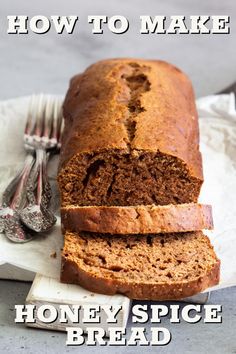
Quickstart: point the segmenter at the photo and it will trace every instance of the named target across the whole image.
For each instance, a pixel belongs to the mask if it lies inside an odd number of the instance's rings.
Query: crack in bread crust
[[[140,100],[141,96],[147,92],[151,90],[151,85],[145,72],[149,71],[150,67],[144,65],[140,65],[135,63],[129,63],[129,66],[132,67],[132,73],[127,75],[128,74],[122,74],[121,78],[125,80],[126,84],[129,88],[130,92],[130,97],[127,105],[130,114],[124,124],[126,128],[129,139],[129,141],[127,144],[129,148],[135,136],[137,121],[138,117],[140,113],[146,110],[141,104]]]

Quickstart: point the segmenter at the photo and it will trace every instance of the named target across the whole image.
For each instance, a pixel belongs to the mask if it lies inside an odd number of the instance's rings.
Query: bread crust
[[[66,207],[61,209],[61,217],[63,229],[76,232],[85,231],[114,234],[140,234],[197,231],[205,229],[213,229],[212,207],[209,205],[191,203],[189,204],[183,204],[160,206],[153,205],[120,207],[99,206],[83,207],[77,206]]]
[[[151,284],[131,284],[112,279],[105,279],[101,277],[99,278],[92,275],[79,268],[75,262],[69,261],[62,258],[62,265],[61,282],[66,283],[78,284],[88,290],[97,293],[101,293],[107,295],[123,294],[131,299],[142,300],[164,301],[165,300],[178,300],[195,295],[203,291],[208,288],[218,284],[220,276],[220,261],[218,260],[214,267],[206,274],[193,281],[176,284],[157,284],[159,285]]]

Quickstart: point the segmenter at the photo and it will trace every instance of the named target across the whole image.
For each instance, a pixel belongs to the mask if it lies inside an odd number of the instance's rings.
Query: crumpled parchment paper
[[[227,95],[209,96],[196,100],[200,118],[200,131],[201,141],[200,146],[203,157],[204,174],[205,180],[200,198],[200,202],[208,203],[213,205],[213,211],[215,231],[207,232],[218,256],[221,260],[221,283],[215,289],[236,285],[236,165],[236,115],[234,94]],[[50,233],[37,237],[34,241],[24,244],[14,244],[7,240],[4,235],[0,233],[0,264],[8,263],[38,273],[55,278],[59,278],[60,266],[60,252],[63,242],[60,230],[60,220],[59,216],[56,226]],[[23,134],[29,98],[25,97],[11,100],[0,103],[0,194],[23,163],[25,154],[23,143]],[[57,168],[58,158],[56,155],[50,163],[49,170],[50,179],[54,189],[56,185],[55,180]],[[52,256],[56,251],[56,259]]]

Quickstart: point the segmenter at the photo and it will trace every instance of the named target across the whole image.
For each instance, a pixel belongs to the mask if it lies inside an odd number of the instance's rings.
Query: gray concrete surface
[[[31,0],[0,0],[0,100],[38,92],[57,93],[64,94],[70,77],[91,63],[102,58],[125,56],[163,59],[171,62],[183,69],[192,79],[198,97],[218,91],[236,80],[236,42],[236,4],[235,0],[191,0],[171,0],[167,1],[145,0],[108,0],[85,1],[71,0],[66,1],[50,0],[35,1]],[[108,353],[158,352],[173,353],[236,353],[236,340],[235,336],[236,324],[236,287],[212,293],[211,303],[223,305],[223,324],[208,325],[201,323],[194,325],[183,323],[176,325],[170,325],[167,318],[164,323],[171,331],[173,336],[171,344],[163,348],[147,347],[134,348],[130,347],[89,347],[69,348],[65,346],[65,334],[31,329],[14,324],[14,305],[24,302],[31,284],[7,281],[0,281],[0,353],[63,353],[77,351],[84,353],[103,352]],[[225,14],[231,16],[231,34],[224,35],[139,35],[139,15],[169,15],[179,14],[188,15],[204,14],[208,15]],[[6,34],[7,23],[6,15],[24,15],[32,16],[38,14],[49,15],[79,15],[79,30],[72,35],[57,35],[52,31],[44,35],[29,34],[16,36]],[[92,35],[90,26],[86,21],[88,14],[104,14],[109,16],[119,14],[125,15],[130,20],[130,29],[125,35],[116,35],[105,31],[103,35]]]

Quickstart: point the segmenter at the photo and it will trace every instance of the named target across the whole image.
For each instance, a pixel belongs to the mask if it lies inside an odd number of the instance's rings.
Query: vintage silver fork
[[[51,196],[51,191],[46,172],[47,159],[50,152],[59,148],[62,128],[62,120],[61,105],[59,100],[49,96],[40,95],[32,97],[26,125],[24,137],[25,147],[28,153],[23,168],[8,186],[3,194],[2,203],[0,210],[0,232],[4,231],[6,236],[13,242],[26,242],[32,239],[33,230],[38,232],[47,230],[55,223],[56,218],[48,209]],[[21,222],[24,218],[25,225]],[[27,227],[31,228],[30,233]],[[34,156],[36,154],[36,163]]]
[[[32,167],[34,163],[34,158],[32,154],[28,154],[25,160],[23,168],[19,171],[15,177],[10,183],[5,190],[2,197],[2,206],[0,209],[0,232],[4,232],[7,238],[14,242],[21,243],[30,241],[32,238],[32,234],[22,224],[19,217],[18,210],[24,207],[26,200],[26,187],[27,183]]]
[[[61,104],[60,100],[50,96],[45,96],[41,95],[38,100],[37,114],[32,114],[35,110],[35,103],[33,97],[31,104],[31,110],[30,110],[24,136],[25,145],[27,149],[32,148],[36,153],[36,161],[31,174],[27,188],[27,196],[29,204],[19,212],[22,221],[27,227],[36,232],[42,232],[47,231],[56,223],[56,218],[49,208],[49,205],[51,197],[51,190],[47,175],[46,167],[49,154],[58,149],[58,145],[60,140],[62,127],[62,117]]]

